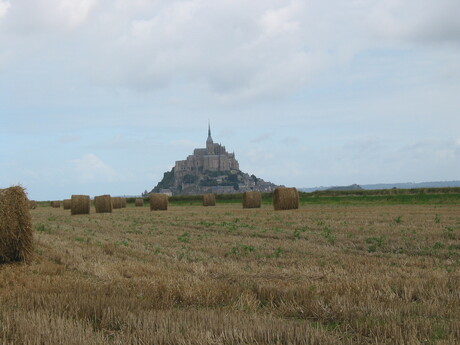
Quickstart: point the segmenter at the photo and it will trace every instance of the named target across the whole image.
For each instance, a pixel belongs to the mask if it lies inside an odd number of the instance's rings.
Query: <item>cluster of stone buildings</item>
[[[175,177],[179,180],[186,175],[193,174],[198,174],[207,171],[239,171],[239,164],[235,157],[235,153],[227,153],[225,146],[213,142],[211,135],[211,130],[209,125],[208,130],[208,137],[206,141],[206,148],[199,148],[195,149],[193,155],[189,155],[186,160],[176,161],[174,169]]]
[[[249,175],[240,171],[238,162],[235,157],[235,153],[227,153],[225,146],[213,142],[210,126],[208,126],[208,137],[206,141],[206,148],[200,148],[194,149],[193,154],[188,156],[187,159],[176,161],[173,170],[169,173],[165,173],[165,177],[154,189],[154,191],[172,195],[214,193],[221,194],[234,193],[255,190],[263,192],[272,192],[277,186],[271,183],[258,178],[253,175]]]

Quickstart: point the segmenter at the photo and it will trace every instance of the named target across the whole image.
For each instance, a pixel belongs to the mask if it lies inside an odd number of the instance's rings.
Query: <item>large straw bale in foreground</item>
[[[135,199],[135,206],[138,207],[143,207],[144,203],[144,200],[142,198],[139,198]]]
[[[96,211],[96,213],[111,213],[112,211],[112,203],[111,196],[109,195],[102,195],[100,196],[96,196],[94,199],[94,203]]]
[[[280,187],[275,189],[273,196],[273,204],[275,210],[280,210],[299,209],[299,194],[296,188],[282,188]]]
[[[88,214],[90,213],[90,197],[87,195],[72,195],[71,198],[71,215]]]
[[[243,208],[260,208],[261,206],[261,199],[262,201],[261,193],[257,191],[254,191],[250,192],[244,192],[243,197]]]
[[[111,198],[112,202],[112,205],[113,209],[118,209],[122,208],[122,198],[120,197],[113,197]]]
[[[6,189],[0,189],[0,263],[5,263],[15,261],[23,261],[27,262],[31,260],[33,251],[33,238],[30,211],[29,210],[29,202],[23,188],[18,186],[14,186]]]
[[[56,208],[60,208],[60,201],[51,201],[51,207]]]
[[[168,195],[164,194],[151,194],[150,199],[150,210],[167,210],[168,206]]]
[[[64,210],[72,209],[71,208],[71,199],[64,199],[63,202],[63,206]]]
[[[204,194],[203,197],[203,206],[214,206],[216,205],[216,201],[215,194]]]

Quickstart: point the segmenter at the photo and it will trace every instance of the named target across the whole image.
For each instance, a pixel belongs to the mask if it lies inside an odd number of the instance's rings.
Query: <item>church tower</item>
[[[208,137],[206,142],[206,146],[207,154],[210,155],[214,154],[214,145],[213,140],[211,136],[210,122],[209,124],[208,122]]]

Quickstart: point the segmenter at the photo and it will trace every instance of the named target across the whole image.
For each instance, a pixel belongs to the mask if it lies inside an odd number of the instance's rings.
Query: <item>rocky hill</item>
[[[392,183],[370,184],[355,185],[343,187],[327,187],[323,186],[317,187],[309,187],[299,188],[300,191],[305,192],[311,192],[323,190],[340,190],[336,188],[342,188],[341,190],[350,190],[350,187],[357,186],[354,190],[358,190],[360,188],[366,190],[370,190],[391,189],[395,188],[400,189],[407,189],[430,188],[441,188],[456,187],[460,187],[460,180],[456,180],[452,181],[440,181],[424,182],[416,183],[412,182],[400,183]]]
[[[349,191],[358,190],[362,190],[364,189],[360,186],[356,184],[352,184],[354,185],[346,186],[337,186],[331,187],[325,190],[332,191]]]
[[[253,191],[270,192],[274,190],[277,186],[271,182],[267,182],[259,178],[254,175],[250,175],[239,170],[223,171],[207,171],[185,175],[178,178],[175,174],[175,168],[172,168],[170,172],[165,172],[163,178],[150,193],[171,193],[171,195],[192,195],[208,193],[224,194],[239,193],[247,191]]]

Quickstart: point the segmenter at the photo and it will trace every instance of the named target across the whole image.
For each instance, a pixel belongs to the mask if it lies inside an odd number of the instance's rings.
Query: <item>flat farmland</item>
[[[0,344],[312,344],[460,344],[460,205],[378,205],[307,204],[298,210],[274,211],[269,204],[259,209],[242,209],[241,205],[229,203],[213,207],[191,206],[170,206],[168,211],[151,211],[146,207],[129,207],[114,210],[112,214],[96,214],[93,207],[90,215],[71,216],[68,210],[40,207],[31,211],[34,229],[35,255],[31,265],[0,265]]]

